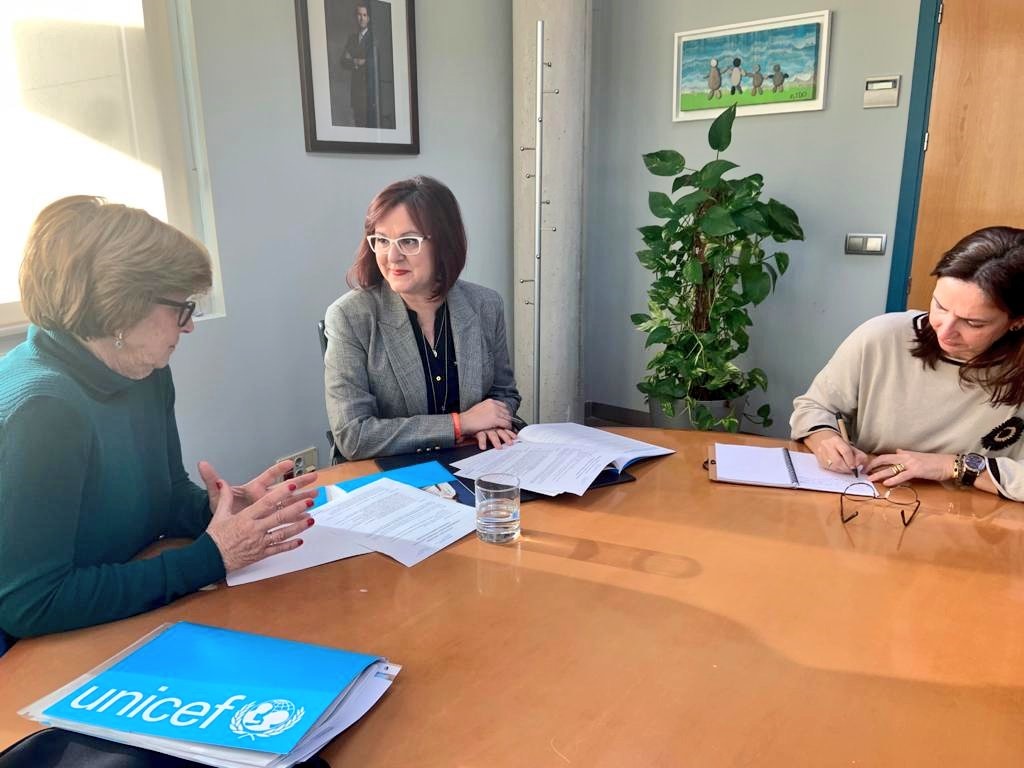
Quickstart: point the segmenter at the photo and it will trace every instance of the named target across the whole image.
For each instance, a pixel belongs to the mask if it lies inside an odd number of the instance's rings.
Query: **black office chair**
[[[329,452],[332,466],[345,462],[346,460],[337,447],[335,441],[332,430],[328,429],[326,433],[327,440],[329,444]],[[324,320],[317,320],[317,330],[322,356],[326,356],[327,348],[327,340]]]

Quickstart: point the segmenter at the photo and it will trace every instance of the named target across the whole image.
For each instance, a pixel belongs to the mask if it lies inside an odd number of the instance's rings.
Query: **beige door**
[[[929,124],[907,308],[928,309],[935,279],[929,275],[939,257],[963,236],[987,225],[1024,226],[1024,38],[1024,0],[945,0],[940,28],[929,120]]]

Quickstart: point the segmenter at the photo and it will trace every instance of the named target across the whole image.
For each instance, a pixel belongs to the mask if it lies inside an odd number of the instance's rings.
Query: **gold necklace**
[[[431,393],[431,400],[433,404],[433,412],[439,412],[435,382],[435,378],[428,362],[427,370]],[[449,390],[449,380],[447,363],[448,361],[448,351],[446,343],[443,350],[443,361],[445,373],[444,379],[445,383],[443,405],[447,406]],[[438,344],[442,343],[445,337],[447,327],[446,318],[447,306],[445,302],[442,308],[442,328],[437,340]],[[425,356],[430,350],[437,359],[437,353],[436,346],[430,348],[426,340],[425,334],[421,333],[421,340],[423,345]]]

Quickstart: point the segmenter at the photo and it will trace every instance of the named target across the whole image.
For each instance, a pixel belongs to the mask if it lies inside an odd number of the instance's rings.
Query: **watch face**
[[[964,464],[967,469],[973,472],[978,473],[982,472],[986,467],[987,459],[983,456],[976,453],[969,453],[964,455]]]

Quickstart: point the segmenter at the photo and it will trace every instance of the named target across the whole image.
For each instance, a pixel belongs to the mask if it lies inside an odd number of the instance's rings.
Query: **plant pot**
[[[675,401],[675,417],[669,417],[664,413],[660,403],[649,399],[649,409],[653,427],[671,429],[694,429],[682,400]],[[716,419],[722,419],[732,414],[739,420],[742,427],[742,420],[747,400],[747,395],[742,395],[736,398],[729,400],[698,401],[709,409]],[[723,427],[717,426],[710,431],[725,431]]]

